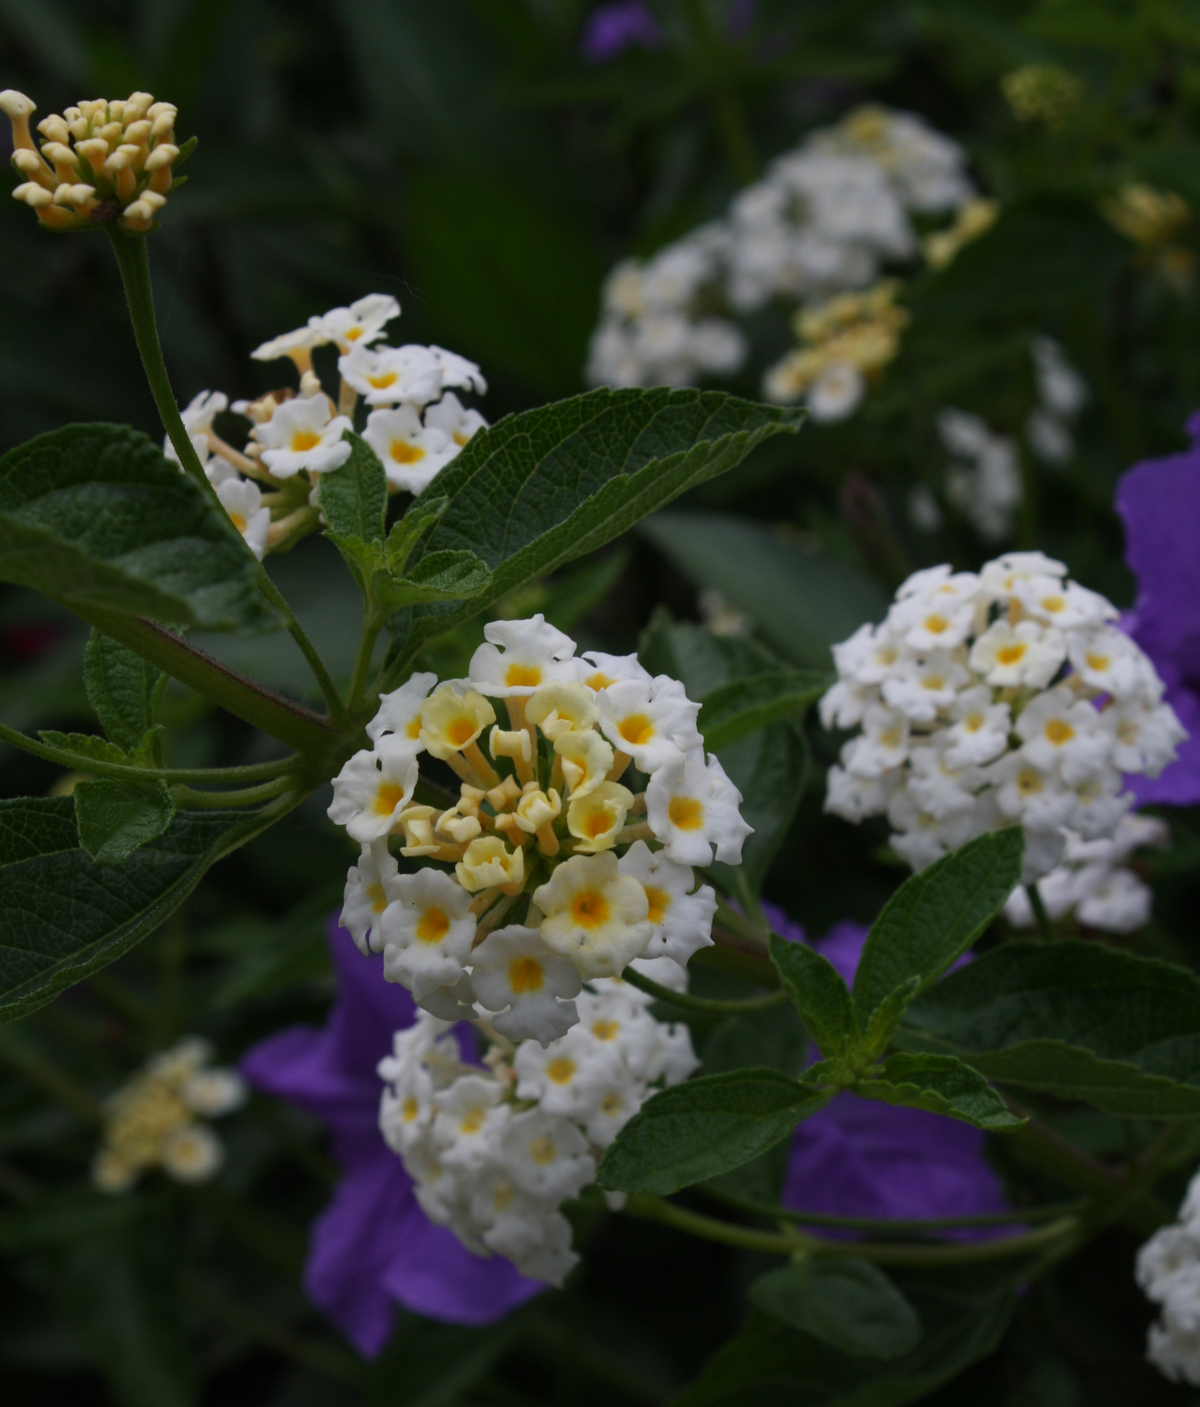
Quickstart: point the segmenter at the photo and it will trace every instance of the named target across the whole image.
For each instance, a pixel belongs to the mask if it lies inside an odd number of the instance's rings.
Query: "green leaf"
[[[394,574],[401,574],[417,542],[440,518],[448,502],[445,496],[439,496],[414,502],[403,516],[395,522],[387,537],[385,545],[385,563]]]
[[[707,748],[716,751],[775,721],[803,711],[819,698],[832,682],[832,677],[809,671],[774,671],[731,682],[703,696],[698,723]]]
[[[865,1027],[874,1011],[892,991],[916,975],[922,988],[936,980],[982,933],[1020,880],[1024,847],[1021,829],[1014,827],[977,838],[906,881],[891,898],[869,931],[853,984],[854,1010],[860,1026]]]
[[[907,1007],[922,985],[922,977],[914,975],[887,995],[873,1011],[857,1045],[858,1058],[864,1062],[873,1061],[884,1052],[891,1041],[903,1017]]]
[[[149,438],[127,427],[93,424],[71,426],[34,438],[0,458],[0,579],[33,587],[67,606],[93,606],[181,625],[215,629],[264,629],[278,622],[255,585],[255,563],[222,510],[188,477],[167,461]]]
[[[828,1097],[777,1071],[762,1067],[695,1079],[657,1093],[643,1106],[606,1152],[597,1172],[597,1183],[608,1189],[664,1195],[726,1172],[758,1157],[785,1137],[802,1120],[826,1105]]]
[[[116,959],[159,926],[193,890],[206,870],[219,858],[268,824],[259,813],[208,811],[178,813],[163,836],[139,848],[122,867],[101,866],[79,846],[72,798],[0,800],[0,1020],[12,1020],[50,1001],[60,991]]]
[[[98,736],[74,733],[66,734],[52,730],[39,730],[38,737],[44,744],[75,754],[78,760],[78,770],[87,771],[86,762],[95,761],[129,765],[126,751],[116,744]]]
[[[1192,971],[1152,958],[1136,956],[1091,940],[1044,943],[1012,940],[948,976],[910,1005],[902,1031],[905,1041],[956,1054],[990,1079],[1034,1089],[1061,1099],[1082,1101],[1123,1117],[1184,1118],[1200,1116],[1200,980]]]
[[[118,642],[93,629],[84,652],[84,683],[89,702],[108,737],[127,753],[138,747],[155,723],[158,702],[164,677],[161,671]]]
[[[80,845],[100,865],[122,864],[141,847],[164,834],[175,814],[175,805],[166,783],[160,780],[147,792],[115,780],[98,779],[80,781],[73,792]]]
[[[479,597],[487,590],[492,578],[490,570],[473,552],[465,550],[443,550],[428,554],[413,565],[406,576],[393,579],[379,591],[381,599],[389,605],[400,606],[428,602],[448,602],[468,600]]]
[[[342,438],[351,444],[351,456],[337,469],[321,474],[316,491],[317,504],[324,514],[331,533],[338,537],[352,537],[367,543],[384,541],[388,488],[384,467],[373,449],[358,435],[346,430]]]
[[[923,1336],[920,1321],[910,1302],[882,1270],[861,1258],[818,1256],[768,1272],[750,1285],[748,1296],[757,1308],[831,1346],[856,1357],[890,1360],[912,1350]]]
[[[923,1053],[899,1053],[890,1057],[854,1086],[854,1091],[861,1096],[895,1105],[917,1108],[954,1118],[992,1132],[1014,1131],[1026,1121],[1010,1113],[1001,1097],[978,1072],[955,1057]]]
[[[744,1332],[720,1348],[699,1376],[673,1402],[673,1407],[895,1407],[921,1399],[993,1350],[1007,1326],[1024,1266],[1010,1263],[919,1270],[897,1269],[892,1278],[915,1312],[924,1331],[921,1340],[904,1356],[883,1362],[844,1352],[808,1333],[786,1326],[770,1315],[755,1314]]]
[[[786,836],[806,785],[809,767],[809,751],[806,735],[795,719],[783,718],[721,749],[718,758],[742,796],[741,814],[754,829],[743,845],[742,864],[738,868],[717,863],[710,867],[722,886],[731,892],[737,876],[756,893]],[[683,682],[690,698],[700,699],[741,679],[778,671],[778,661],[767,648],[755,641],[716,637],[696,626],[672,622],[665,610],[656,613],[639,641],[639,660],[653,673],[667,673]]]
[[[764,525],[730,515],[692,510],[679,510],[650,517],[640,528],[688,577],[702,585],[717,587],[734,605],[753,615],[758,632],[792,663],[821,671],[830,666],[830,646],[847,638],[865,622],[881,620],[887,609],[887,597],[871,577],[848,561],[773,535]]]
[[[828,959],[803,942],[788,942],[772,932],[769,941],[771,958],[780,973],[786,991],[800,1013],[805,1025],[826,1058],[848,1055],[854,1047],[858,1034],[849,991],[844,980]]]
[[[425,606],[393,619],[398,669],[417,654],[423,642],[515,588],[603,545],[684,491],[735,467],[760,442],[802,423],[804,411],[766,407],[719,392],[602,389],[507,418],[473,436],[460,455],[438,474],[428,494],[450,499],[444,514],[420,549],[422,557],[447,549],[472,551],[495,573],[487,591],[458,608]]]

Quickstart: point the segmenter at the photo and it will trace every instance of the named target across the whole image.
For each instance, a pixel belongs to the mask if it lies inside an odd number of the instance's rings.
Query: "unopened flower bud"
[[[4,90],[0,95],[0,111],[9,118],[12,125],[13,143],[14,149],[24,148],[34,151],[35,145],[29,129],[29,118],[36,109],[36,105],[25,95],[15,90]]]
[[[38,132],[49,142],[69,143],[71,134],[70,129],[62,117],[56,114],[52,114],[40,122],[37,127]]]

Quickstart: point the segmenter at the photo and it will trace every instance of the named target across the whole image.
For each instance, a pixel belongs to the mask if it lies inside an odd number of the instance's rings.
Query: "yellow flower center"
[[[570,911],[576,924],[584,928],[594,928],[606,922],[609,916],[609,903],[603,895],[593,890],[586,890],[574,896]]]
[[[514,994],[536,993],[544,986],[544,975],[541,963],[535,957],[525,956],[512,960],[509,969],[509,985]]]
[[[398,373],[394,371],[389,371],[373,376],[369,375],[365,378],[370,385],[376,389],[384,389],[393,385],[398,379]]]
[[[615,681],[603,673],[598,671],[588,677],[585,681],[588,687],[595,691],[609,687]]]
[[[389,452],[392,459],[396,462],[402,464],[415,464],[425,457],[425,450],[402,439],[394,439],[391,443]]]
[[[415,741],[419,739],[421,728],[421,722],[419,714],[407,725],[406,731],[409,738]]]
[[[575,1062],[564,1056],[559,1056],[547,1064],[545,1071],[548,1079],[557,1084],[566,1084],[571,1080],[576,1068]]]
[[[668,805],[668,815],[671,823],[678,829],[686,831],[695,831],[703,828],[704,806],[698,799],[687,797],[673,797]]]
[[[302,429],[294,432],[291,439],[290,448],[292,452],[305,452],[314,448],[320,444],[320,434],[308,429]]]
[[[403,800],[404,792],[403,788],[396,783],[384,781],[378,786],[374,804],[374,809],[378,815],[390,815]]]
[[[964,717],[962,721],[963,728],[967,731],[973,733],[980,730],[983,726],[985,721],[984,715],[980,712],[972,712]]]
[[[459,431],[452,433],[452,438],[459,447],[464,447],[470,437]]]
[[[585,832],[589,838],[594,840],[611,829],[614,818],[605,811],[600,809],[595,809],[586,818],[584,825]]]
[[[1075,736],[1075,729],[1062,719],[1051,719],[1045,725],[1044,734],[1048,741],[1057,746],[1061,746]]]
[[[431,944],[440,942],[449,931],[450,923],[448,916],[441,910],[435,907],[430,907],[424,911],[416,925],[415,934],[418,940],[424,943]]]
[[[493,1195],[493,1208],[495,1212],[499,1213],[505,1210],[515,1197],[515,1190],[511,1183],[500,1183],[495,1189]]]
[[[614,1039],[619,1031],[619,1023],[611,1020],[598,1019],[592,1026],[592,1032],[598,1040],[606,1041]]]
[[[475,1106],[464,1112],[459,1127],[461,1134],[469,1135],[477,1133],[483,1125],[485,1120],[485,1110],[479,1106]]]
[[[466,716],[453,719],[445,728],[445,735],[448,741],[455,747],[461,747],[470,742],[477,732],[477,728],[474,719]]]
[[[650,922],[654,924],[661,924],[671,901],[671,895],[665,890],[650,886],[644,886],[649,905],[648,917]]]
[[[530,1145],[530,1155],[535,1162],[541,1165],[546,1165],[554,1161],[557,1149],[554,1143],[549,1137],[543,1136],[532,1141]]]
[[[623,1102],[619,1093],[615,1091],[609,1091],[600,1102],[600,1112],[611,1116],[619,1113],[623,1106]]]
[[[1027,645],[1023,643],[1017,643],[1003,647],[997,651],[996,658],[999,664],[1005,666],[1014,665],[1022,659],[1027,650]]]
[[[1133,744],[1138,737],[1139,727],[1137,723],[1130,719],[1122,719],[1117,726],[1117,736],[1122,743]]]
[[[642,714],[632,714],[621,720],[618,726],[618,732],[624,740],[636,746],[648,743],[655,735],[655,731],[652,721]]]
[[[933,691],[939,691],[945,688],[945,678],[941,675],[929,675],[922,678],[922,685],[926,690]]]
[[[540,666],[515,663],[508,666],[505,675],[505,684],[510,687],[536,687],[542,683],[542,672]]]
[[[944,617],[939,614],[935,613],[928,616],[923,623],[923,627],[928,633],[937,635],[942,633],[949,628],[950,622]]]
[[[894,725],[879,735],[879,741],[884,747],[891,748],[896,748],[900,746],[902,742],[902,730],[898,725]]]
[[[1096,671],[1101,672],[1105,670],[1109,667],[1111,660],[1109,656],[1092,653],[1085,654],[1085,661],[1089,668]]]
[[[1054,614],[1062,612],[1066,606],[1065,598],[1060,595],[1054,595],[1043,598],[1039,604],[1046,613]]]
[[[411,1122],[418,1116],[419,1110],[419,1105],[417,1099],[412,1096],[408,1096],[403,1102],[401,1108],[402,1116],[406,1122]]]
[[[230,510],[229,515],[231,521],[239,533],[244,533],[248,522],[244,516]]]
[[[358,327],[351,327],[344,334],[346,340],[350,342],[357,341],[363,334],[363,330]]]
[[[1024,796],[1030,796],[1035,795],[1043,789],[1044,784],[1042,778],[1037,772],[1027,769],[1019,773],[1016,779],[1017,791]]]
[[[371,902],[373,911],[380,914],[387,905],[388,899],[381,883],[377,882],[368,887],[367,895]]]

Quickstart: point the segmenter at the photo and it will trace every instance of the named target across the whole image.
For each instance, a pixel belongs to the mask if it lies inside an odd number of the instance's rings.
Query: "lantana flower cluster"
[[[79,230],[114,223],[130,233],[143,234],[150,230],[172,187],[174,163],[181,157],[174,130],[178,111],[172,103],[156,102],[151,94],[137,91],[124,100],[85,100],[61,114],[52,113],[37,124],[41,147],[30,133],[30,119],[37,106],[25,95],[12,89],[0,92],[0,110],[11,120],[13,139],[12,164],[24,179],[11,194],[34,209],[42,226],[57,231]]]
[[[797,148],[774,161],[763,178],[741,190],[723,218],[701,226],[644,261],[628,259],[614,267],[605,284],[601,320],[593,335],[587,372],[592,383],[620,386],[693,384],[698,376],[731,376],[743,367],[750,350],[737,318],[756,312],[775,298],[813,304],[877,283],[884,263],[914,259],[923,251],[909,212],[957,214],[977,200],[962,148],[911,114],[872,105],[856,109],[837,125],[812,132]],[[859,400],[844,389],[869,367],[828,357],[818,376],[799,379],[779,367],[766,372],[766,391],[782,399],[807,394],[811,403],[850,414]],[[976,215],[956,222],[957,242],[938,251],[941,263],[991,221]],[[789,368],[803,351],[786,359]]]
[[[917,871],[979,834],[1020,823],[1026,838],[1026,883],[1051,871],[1064,854],[1067,830],[1088,841],[1113,836],[1134,798],[1124,791],[1122,773],[1155,776],[1171,761],[1186,734],[1163,697],[1164,685],[1141,648],[1114,624],[1119,613],[1106,598],[1065,578],[1067,567],[1037,552],[1006,554],[976,572],[954,572],[944,565],[917,572],[901,586],[883,624],[865,625],[833,650],[838,679],[819,705],[824,726],[856,730],[829,773],[825,809],[854,822],[885,813],[893,831],[891,846]]]
[[[540,616],[488,623],[466,679],[438,684],[434,673],[416,673],[402,688],[384,696],[367,732],[374,746],[351,757],[334,780],[330,817],[363,847],[348,875],[342,921],[363,952],[383,952],[385,976],[406,986],[422,1008],[448,1021],[490,1012],[493,1029],[510,1042],[557,1040],[580,1021],[575,1000],[586,980],[617,977],[638,957],[666,957],[682,968],[697,949],[707,945],[716,901],[711,886],[697,886],[692,866],[739,862],[748,827],[739,814],[740,795],[714,757],[706,756],[696,722],[699,708],[673,678],[649,675],[634,656],[575,655],[575,642]],[[438,806],[414,800],[422,753],[445,762],[460,779],[459,795]],[[390,838],[400,840],[399,856],[422,863],[414,872],[400,873]],[[636,791],[632,767],[648,780]]]
[[[211,1066],[212,1046],[201,1037],[190,1036],[151,1058],[144,1067],[106,1102],[103,1140],[92,1164],[92,1181],[98,1189],[111,1193],[128,1192],[144,1172],[159,1166],[176,1181],[187,1183],[205,1182],[218,1171],[225,1157],[220,1139],[205,1121],[239,1108],[246,1096],[246,1087],[236,1070]]]
[[[1160,1320],[1148,1329],[1147,1357],[1167,1378],[1200,1387],[1200,1173],[1193,1177],[1174,1224],[1160,1228],[1140,1249],[1136,1263],[1136,1279],[1148,1299],[1160,1307]]]
[[[1122,817],[1113,836],[1087,840],[1068,829],[1062,861],[1039,881],[1039,892],[1048,915],[1053,921],[1071,916],[1084,927],[1118,933],[1131,933],[1143,927],[1150,920],[1153,892],[1128,864],[1135,851],[1146,847],[1167,848],[1170,836],[1169,826],[1157,818],[1130,812]],[[1036,920],[1027,892],[1018,887],[1005,904],[1005,915],[1011,925],[1021,928],[1033,928]]]
[[[558,1208],[593,1181],[599,1157],[657,1085],[680,1083],[698,1066],[687,1026],[659,1023],[647,1009],[651,998],[622,980],[593,979],[578,997],[580,1023],[545,1047],[536,1039],[497,1043],[489,1049],[487,1067],[463,1064],[449,1023],[419,1011],[415,1025],[394,1035],[394,1055],[381,1061],[378,1071],[387,1084],[379,1113],[382,1133],[415,1182],[415,1195],[429,1219],[450,1228],[468,1250],[484,1256],[494,1253],[507,1257],[527,1277],[559,1285],[579,1258],[571,1249],[571,1226]],[[652,970],[671,964],[661,958],[646,965]]]
[[[383,345],[387,324],[400,315],[400,306],[393,296],[376,293],[309,319],[308,325],[263,343],[250,356],[265,363],[290,358],[299,376],[298,390],[287,387],[231,404],[224,392],[203,390],[181,412],[184,426],[222,504],[257,557],[289,545],[319,524],[314,492],[320,475],[343,466],[353,449],[345,434],[357,428],[383,465],[390,492],[420,493],[487,422],[477,410],[465,406],[456,391],[486,393],[487,385],[477,365],[439,346]],[[250,422],[249,438],[239,451],[214,430],[215,417],[230,409]],[[339,379],[336,398],[325,390],[313,364],[313,351],[330,344],[336,348]],[[166,439],[163,453],[177,461],[174,449]]]

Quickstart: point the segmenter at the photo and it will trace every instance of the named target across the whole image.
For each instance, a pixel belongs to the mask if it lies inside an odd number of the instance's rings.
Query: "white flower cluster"
[[[1119,613],[1104,597],[1066,579],[1066,566],[1037,552],[1006,554],[974,574],[940,566],[917,572],[901,586],[883,624],[865,625],[833,651],[839,679],[819,705],[823,726],[858,729],[829,773],[825,809],[855,822],[884,813],[893,829],[892,847],[917,871],[981,833],[1020,823],[1026,836],[1026,883],[1051,871],[1064,854],[1067,829],[1088,841],[1113,836],[1133,797],[1123,791],[1122,772],[1155,776],[1174,758],[1176,746],[1186,735],[1170,706],[1162,701],[1164,687],[1147,655],[1113,623]]]
[[[936,424],[941,443],[956,459],[947,470],[945,484],[947,500],[964,514],[983,539],[993,542],[1006,537],[1011,530],[1014,514],[1024,495],[1016,446],[1010,438],[994,433],[979,416],[954,408],[946,408],[938,413]]]
[[[1069,830],[1065,832],[1065,849],[1061,863],[1039,880],[1038,889],[1050,919],[1055,920],[1071,915],[1085,927],[1118,933],[1132,933],[1149,922],[1153,893],[1126,863],[1137,849],[1148,846],[1165,848],[1169,842],[1169,827],[1157,818],[1133,814],[1123,815],[1112,837],[1087,840]],[[1036,922],[1026,890],[1017,887],[1005,905],[1005,916],[1014,927],[1031,928]]]
[[[1031,348],[1038,401],[1026,424],[1026,436],[1033,453],[1048,465],[1059,466],[1069,462],[1076,453],[1070,426],[1089,400],[1089,389],[1082,376],[1067,360],[1060,344],[1048,336],[1039,336],[1034,339]]]
[[[700,227],[647,260],[625,260],[612,270],[605,285],[601,318],[592,338],[587,374],[591,383],[618,386],[687,385],[703,374],[726,376],[739,371],[749,353],[745,336],[732,317],[752,313],[773,298],[818,300],[875,283],[884,261],[912,258],[920,249],[908,212],[953,212],[973,197],[962,149],[911,114],[868,105],[851,113],[838,125],[811,133],[797,149],[777,159],[763,178],[740,191],[725,217]]]
[[[539,616],[488,624],[465,679],[437,684],[435,674],[418,674],[383,699],[367,731],[375,746],[350,758],[334,781],[329,816],[363,846],[348,876],[342,922],[364,952],[383,952],[385,976],[406,986],[422,1008],[449,1021],[490,1011],[495,1030],[511,1041],[557,1039],[580,1020],[574,999],[588,979],[618,976],[635,958],[666,956],[682,967],[699,947],[707,946],[716,899],[710,886],[696,887],[692,866],[739,862],[748,827],[739,814],[740,795],[714,757],[706,757],[696,721],[699,708],[669,676],[651,677],[634,656],[616,657],[593,652],[576,659],[574,642]],[[461,779],[460,796],[449,806],[413,804],[420,753],[446,762]],[[402,875],[387,843],[392,834],[402,839],[400,855],[426,864]],[[649,780],[637,794],[619,780],[633,763]],[[489,699],[503,701],[503,723]],[[479,745],[485,731],[490,760]]]
[[[1192,1179],[1175,1224],[1161,1228],[1141,1247],[1136,1260],[1136,1280],[1149,1300],[1161,1307],[1161,1319],[1148,1330],[1147,1357],[1167,1378],[1200,1387],[1200,1174]]]
[[[128,1191],[144,1171],[159,1165],[175,1180],[193,1184],[207,1180],[219,1169],[224,1157],[220,1140],[202,1119],[216,1118],[237,1108],[246,1098],[246,1087],[235,1070],[210,1066],[212,1046],[201,1037],[186,1037],[170,1049],[151,1058],[137,1075],[106,1102],[103,1142],[92,1163],[92,1181],[98,1189],[112,1194]]]
[[[415,1026],[394,1035],[394,1055],[381,1061],[378,1072],[388,1085],[381,1103],[380,1128],[416,1184],[415,1195],[430,1220],[449,1227],[474,1254],[503,1254],[527,1277],[559,1285],[579,1258],[571,1249],[571,1226],[558,1208],[592,1182],[599,1157],[656,1086],[684,1081],[698,1065],[686,1025],[662,1025],[647,1010],[651,999],[621,980],[600,979],[579,995],[580,1024],[545,1046],[529,1038],[514,1046],[502,1040],[488,1050],[487,1069],[464,1064],[448,1023],[419,1011]],[[660,958],[641,964],[651,973],[673,964]]]
[[[390,492],[420,492],[486,422],[478,411],[465,407],[454,390],[487,392],[479,366],[438,346],[381,346],[387,324],[401,313],[398,302],[391,295],[373,294],[310,319],[307,326],[264,343],[250,355],[258,361],[291,360],[299,373],[299,392],[276,390],[254,400],[230,403],[222,392],[201,391],[181,413],[184,426],[222,504],[256,556],[291,543],[319,522],[312,495],[319,476],[344,464],[352,451],[344,432],[355,430],[355,414],[360,397],[367,411],[361,433],[384,467]],[[340,381],[336,400],[325,392],[312,364],[312,351],[329,343],[337,346]],[[214,432],[214,418],[229,408],[251,422],[248,442],[240,452]],[[163,454],[178,463],[176,453],[167,439]]]

